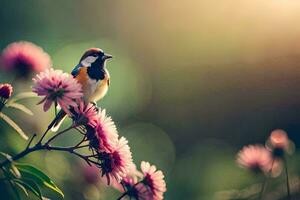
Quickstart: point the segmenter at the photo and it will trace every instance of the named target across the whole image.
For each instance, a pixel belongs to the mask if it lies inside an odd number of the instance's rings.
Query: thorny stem
[[[287,194],[289,200],[291,200],[290,189],[289,179],[288,170],[287,161],[285,157],[283,158],[285,171],[286,176],[286,180]]]

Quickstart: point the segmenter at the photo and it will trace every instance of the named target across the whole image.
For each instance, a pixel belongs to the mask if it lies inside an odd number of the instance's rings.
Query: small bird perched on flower
[[[102,49],[96,48],[89,48],[83,55],[80,60],[78,66],[77,64],[71,73],[76,80],[81,84],[83,93],[83,99],[86,104],[92,102],[96,104],[96,102],[104,97],[108,90],[108,87],[110,83],[110,78],[108,70],[106,68],[106,61],[112,58],[112,56],[104,53]],[[62,109],[58,114],[52,127],[52,131],[57,131],[66,114]]]

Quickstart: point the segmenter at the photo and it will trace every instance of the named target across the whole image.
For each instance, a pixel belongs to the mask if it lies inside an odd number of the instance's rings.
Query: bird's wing
[[[81,63],[77,64],[74,68],[71,73],[73,76],[74,77],[76,77],[78,74],[81,67],[84,67],[80,64]]]

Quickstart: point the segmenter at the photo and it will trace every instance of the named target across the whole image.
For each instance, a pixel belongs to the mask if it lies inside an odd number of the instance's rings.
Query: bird
[[[106,61],[112,58],[112,55],[104,53],[103,49],[97,48],[88,48],[85,52],[80,59],[78,64],[74,68],[70,74],[81,84],[83,93],[83,101],[86,103],[92,103],[97,105],[97,102],[105,96],[108,90],[110,83],[110,76],[108,71],[106,68]],[[56,132],[65,118],[67,114],[61,109],[53,121],[49,126],[53,132]]]

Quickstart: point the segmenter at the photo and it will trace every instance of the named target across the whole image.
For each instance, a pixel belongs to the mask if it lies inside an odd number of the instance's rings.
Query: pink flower
[[[163,171],[157,170],[155,165],[151,165],[149,164],[151,163],[142,161],[141,165],[141,169],[144,176],[142,182],[146,187],[146,188],[141,185],[137,184],[136,190],[138,191],[139,199],[152,200],[162,200],[164,192],[166,192],[166,184],[164,180],[164,176],[162,172]]]
[[[118,140],[118,134],[117,129],[114,123],[111,118],[106,115],[106,113],[105,109],[101,110],[100,107],[98,113],[98,118],[97,118],[92,122],[89,124],[93,127],[95,127],[95,132],[98,144],[98,150],[101,151],[110,151],[114,148],[113,147]]]
[[[250,146],[246,146],[238,153],[237,158],[237,163],[242,167],[250,169],[256,172],[257,171],[261,171],[267,173],[270,171],[272,164],[272,157],[271,152],[264,147],[260,145],[248,145]]]
[[[66,73],[64,73],[60,70],[55,70],[51,68],[51,69],[45,71],[40,73],[33,79],[34,85],[32,90],[40,96],[45,96],[38,104],[44,103],[44,111],[47,111],[51,106],[54,101],[67,113],[69,113],[69,106],[75,107],[76,105],[77,107],[76,100],[80,99],[83,95],[81,85],[73,77]]]
[[[27,76],[32,72],[40,72],[45,70],[46,69],[51,67],[51,60],[49,56],[46,52],[43,51],[43,49],[30,42],[22,41],[20,42],[16,42],[9,45],[4,49],[1,57],[2,65],[3,69],[7,71],[16,71],[19,76]]]
[[[90,184],[95,184],[99,182],[100,178],[100,174],[99,170],[95,165],[91,165],[91,166],[84,163],[85,164],[81,164],[81,168],[82,170],[83,176],[86,182]]]
[[[272,130],[270,137],[269,136],[269,141],[273,148],[279,148],[277,149],[287,150],[289,147],[289,143],[290,145],[289,139],[286,132],[284,130],[278,129],[273,131]]]
[[[7,99],[9,99],[11,96],[13,91],[13,87],[9,84],[0,84],[0,98]]]
[[[106,176],[108,184],[110,184],[110,181],[114,178],[119,182],[123,179],[130,170],[133,164],[132,159],[130,148],[127,143],[129,142],[123,137],[121,137],[116,143],[113,148],[114,149],[109,152],[103,152],[99,153],[99,158],[101,161],[100,168],[101,166],[102,176]]]
[[[97,120],[98,109],[94,104],[88,103],[89,104],[85,103],[82,99],[78,100],[77,101],[77,106],[73,107],[71,110],[71,116],[77,125],[92,125],[90,124],[94,122],[93,121]]]
[[[135,164],[133,162],[128,172],[124,178],[123,176],[121,183],[116,181],[114,178],[112,182],[111,180],[111,186],[118,190],[119,191],[123,193],[124,191],[125,193],[124,186],[129,190],[133,189],[136,184],[138,183],[138,179],[143,177],[143,174],[139,171],[137,169]]]

